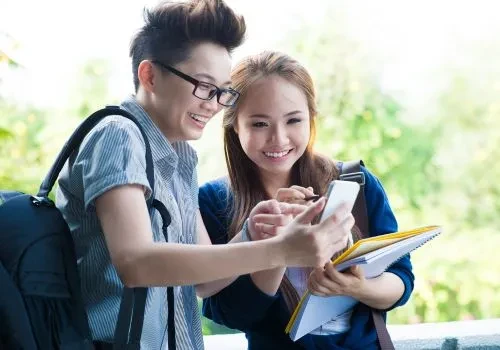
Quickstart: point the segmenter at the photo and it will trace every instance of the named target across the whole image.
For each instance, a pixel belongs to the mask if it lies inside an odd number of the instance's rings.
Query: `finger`
[[[309,200],[297,199],[289,199],[289,200],[281,202],[279,203],[293,204],[307,206],[308,206],[314,201]]]
[[[341,249],[348,248],[350,243],[351,241],[352,243],[352,232],[351,230],[354,225],[355,221],[354,217],[350,213],[343,221],[341,224],[342,229],[345,234],[346,235],[341,238]]]
[[[336,231],[337,231],[336,239],[338,240],[333,243],[338,246],[338,250],[340,250],[344,249],[348,247],[350,237],[352,236],[351,229],[354,224],[354,218],[350,213],[340,224]]]
[[[351,226],[352,228],[351,224],[350,223],[345,225],[347,225],[348,226],[343,228],[347,233],[346,237],[345,238],[342,243],[342,245],[343,249],[347,249],[351,247],[352,245],[352,233],[350,229],[348,228],[347,227]]]
[[[314,267],[311,272],[309,276],[309,278],[317,278],[317,276],[321,276],[323,274],[324,268],[322,267]]]
[[[310,285],[312,286],[308,287],[309,291],[314,295],[316,296],[325,297],[330,295],[328,290],[322,286],[320,285]]]
[[[345,249],[349,247],[350,238],[352,234],[349,227],[352,227],[354,218],[347,217],[341,224],[328,233],[330,234],[327,238],[330,242],[330,243],[334,245],[336,250],[334,254],[341,250]]]
[[[318,224],[317,230],[334,230],[339,227],[345,230],[350,230],[354,224],[354,219],[349,212],[349,208],[343,204],[331,215]]]
[[[341,294],[342,289],[343,285],[332,280],[325,276],[321,281],[320,285],[324,288],[329,295],[336,294]]]
[[[254,223],[268,224],[270,225],[283,226],[287,224],[291,221],[289,216],[284,214],[255,214],[252,219]]]
[[[308,283],[308,287],[310,290],[314,290],[315,294],[320,295],[329,296],[327,295],[339,294],[338,290],[338,285],[332,281],[326,278],[323,273],[320,276],[316,275],[312,278],[309,279]]]
[[[297,190],[298,189],[290,188],[279,188],[276,194],[276,199],[281,202],[288,202],[296,200],[301,200],[305,198],[305,196],[302,192]]]
[[[268,201],[267,207],[268,213],[280,214],[279,202],[277,200],[273,199]]]
[[[294,216],[294,217],[303,212],[307,209],[307,205],[300,204],[284,203],[280,203],[280,210],[282,214],[285,214]]]
[[[325,274],[331,278],[332,272],[333,271],[331,270],[336,271],[336,269],[333,263],[329,262],[325,264],[324,268]]]
[[[307,282],[307,287],[309,291],[316,295],[324,295],[325,291],[324,291],[322,286],[321,285],[318,281],[319,276],[317,273],[318,268],[315,268],[311,274]],[[319,268],[319,269],[323,270],[320,268]]]
[[[250,218],[251,217],[257,214],[267,213],[272,214],[280,214],[279,203],[277,200],[273,199],[270,200],[262,201],[258,203],[257,204],[252,210],[250,214]]]
[[[337,270],[332,263],[327,263],[325,266],[325,275],[331,280],[341,285],[344,285],[345,277],[341,272],[337,271]]]
[[[349,232],[350,237],[352,237],[352,233],[351,230],[355,223],[355,219],[353,215],[349,213],[344,219],[342,223],[343,228]]]
[[[350,271],[354,276],[360,279],[364,278],[364,274],[362,268],[358,265],[354,265],[356,266],[351,266]]]
[[[290,188],[293,189],[299,192],[305,196],[303,197],[309,196],[313,196],[314,194],[314,190],[313,192],[312,187],[305,188],[300,186],[294,185]]]
[[[318,239],[319,245],[325,249],[322,253],[328,254],[328,258],[323,263],[330,261],[331,257],[346,247],[349,239],[350,231],[350,227],[352,227],[354,220],[350,214],[345,219],[338,223],[335,222],[336,219],[332,219],[326,220],[316,225],[310,226],[307,231],[315,235],[315,239]]]
[[[304,211],[295,218],[295,219],[298,223],[305,224],[309,224],[321,211],[324,207],[325,203],[325,198],[323,197],[311,205]]]
[[[313,283],[312,285],[311,283],[311,288],[315,290],[316,295],[329,296],[341,294],[335,285],[331,286],[326,284],[317,283]]]
[[[319,224],[311,226],[306,230],[313,235],[320,241],[319,246],[326,248],[324,253],[328,253],[329,258],[324,263],[330,262],[332,256],[336,254],[340,251],[344,249],[347,245],[349,238],[350,231],[343,226],[349,227],[349,221],[354,219],[348,217],[337,225],[332,221],[324,221]]]
[[[278,226],[274,225],[267,224],[261,223],[255,223],[255,228],[257,232],[257,234],[263,238],[265,237],[263,236],[273,236],[277,235],[278,231]]]

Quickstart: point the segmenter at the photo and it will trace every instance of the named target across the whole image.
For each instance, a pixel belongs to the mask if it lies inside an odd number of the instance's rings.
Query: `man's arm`
[[[315,266],[322,265],[337,250],[353,225],[353,217],[345,210],[341,210],[329,219],[318,225],[309,224],[324,206],[324,201],[319,201],[297,217],[287,226],[284,234],[261,241],[222,245],[189,245],[173,243],[153,243],[150,221],[144,197],[143,187],[135,185],[125,185],[111,189],[96,199],[96,209],[111,257],[112,262],[124,284],[131,287],[169,285],[194,285],[277,267],[290,266]],[[332,230],[337,231],[338,235],[331,236]]]
[[[206,298],[211,296],[218,292],[233,282],[239,276],[234,276],[229,278],[198,284],[195,287],[197,296],[201,298]],[[197,222],[198,244],[205,245],[211,245],[212,243],[209,236],[205,226],[199,210],[197,212]],[[233,238],[229,243],[237,243],[241,242],[241,232],[236,235]]]
[[[277,241],[265,245],[260,242],[230,245],[191,245],[172,243],[154,243],[151,225],[145,201],[142,186],[126,185],[113,188],[96,199],[96,209],[106,240],[112,261],[125,285],[132,287],[140,286],[183,285],[198,284],[251,272],[271,266],[279,266],[284,264],[283,257],[280,246]]]

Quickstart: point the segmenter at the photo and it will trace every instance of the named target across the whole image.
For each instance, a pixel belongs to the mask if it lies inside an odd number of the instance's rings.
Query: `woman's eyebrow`
[[[284,115],[284,117],[288,117],[296,114],[300,114],[303,112],[299,110],[295,110],[290,112],[289,112]]]
[[[267,119],[270,118],[268,115],[264,114],[253,114],[248,117],[253,118],[263,118]]]
[[[296,110],[289,112],[282,116],[285,117],[289,117],[294,115],[303,113],[303,112],[299,110]],[[264,114],[256,113],[258,114],[253,114],[248,117],[252,118],[270,118],[268,115]]]

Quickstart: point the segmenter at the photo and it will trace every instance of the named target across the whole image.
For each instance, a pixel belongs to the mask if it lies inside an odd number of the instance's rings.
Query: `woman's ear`
[[[154,81],[156,71],[153,66],[152,62],[148,60],[144,60],[139,64],[138,69],[138,77],[140,84],[144,89],[145,91],[149,92],[153,92],[155,81]]]
[[[238,136],[238,126],[236,122],[233,126],[233,129],[236,135],[237,134]]]

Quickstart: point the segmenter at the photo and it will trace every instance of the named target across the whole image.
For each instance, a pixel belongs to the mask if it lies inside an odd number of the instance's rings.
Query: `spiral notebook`
[[[391,265],[401,258],[440,234],[442,230],[440,226],[427,226],[412,230],[376,236],[360,240],[332,262],[338,271],[342,271],[354,265],[359,265],[367,278],[373,278],[383,273]],[[352,308],[358,302],[354,298],[347,296],[318,297],[307,291],[302,297],[291,318],[285,330],[293,341],[295,341],[336,317]]]

